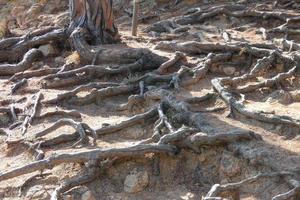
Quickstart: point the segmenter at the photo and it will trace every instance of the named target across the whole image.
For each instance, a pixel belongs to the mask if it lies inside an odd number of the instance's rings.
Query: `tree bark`
[[[87,30],[92,35],[90,42],[93,44],[110,44],[114,43],[119,40],[118,35],[118,31],[114,23],[113,4],[113,0],[70,0],[70,8],[71,18],[70,31],[72,32],[77,28],[83,28]]]

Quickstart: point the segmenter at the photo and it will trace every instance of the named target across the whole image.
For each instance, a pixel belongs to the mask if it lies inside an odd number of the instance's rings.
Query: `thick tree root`
[[[55,189],[51,196],[51,200],[58,200],[62,199],[62,195],[69,190],[77,186],[83,185],[92,181],[99,177],[104,170],[110,167],[114,164],[115,158],[111,160],[103,161],[98,164],[97,161],[93,160],[89,161],[86,167],[85,172],[65,181],[58,187]]]
[[[58,94],[56,98],[45,101],[42,103],[49,104],[56,104],[61,102],[65,100],[71,99],[77,96],[76,95],[76,94],[82,91],[92,89],[99,89],[116,86],[119,86],[119,84],[115,83],[106,82],[102,83],[97,82],[93,82],[85,85],[81,85],[70,91],[62,94]]]
[[[84,29],[75,29],[71,35],[72,43],[74,47],[78,52],[82,58],[90,63],[95,59],[95,64],[105,64],[109,63],[122,64],[134,63],[135,62],[143,57],[145,62],[141,64],[151,66],[155,68],[159,67],[162,63],[166,61],[166,58],[157,55],[153,53],[147,49],[139,49],[129,48],[124,46],[114,45],[115,46],[107,45],[102,45],[100,49],[94,49],[90,46],[88,44],[85,39],[85,35],[87,34]]]
[[[148,119],[155,118],[157,115],[158,117],[158,112],[156,107],[155,107],[144,113],[136,115],[127,120],[115,125],[111,125],[100,128],[99,128],[95,130],[98,136],[98,137],[104,135],[114,133],[123,129],[128,128],[141,123],[146,123]]]
[[[245,93],[254,91],[260,88],[267,87],[271,87],[276,84],[282,81],[288,79],[286,78],[291,78],[295,73],[297,67],[295,66],[287,72],[285,73],[280,73],[274,77],[270,79],[267,79],[263,81],[257,83],[251,84],[249,84],[245,86],[241,87],[237,89],[235,89],[236,92],[241,93]]]
[[[69,100],[69,103],[76,105],[87,105],[93,103],[100,104],[103,99],[110,97],[121,95],[129,94],[135,92],[138,88],[138,87],[130,85],[120,85],[122,86],[110,87],[105,88],[98,90],[92,90],[90,94],[89,94],[84,97],[77,97]]]
[[[42,69],[30,71],[28,71],[16,73],[12,76],[9,80],[14,82],[24,78],[27,79],[35,77],[39,77],[44,76],[51,74],[55,74],[55,73],[59,72],[59,69],[55,68],[45,68],[47,69]]]
[[[20,42],[26,40],[32,39],[32,38],[46,34],[55,30],[59,28],[56,27],[48,27],[44,29],[39,29],[29,33],[23,36],[19,37],[13,37],[1,40],[0,43],[0,50],[3,50],[8,49]]]
[[[173,58],[160,65],[158,69],[155,71],[159,74],[165,74],[167,72],[168,68],[169,68],[174,65],[179,61],[182,60],[186,60],[186,58],[184,54],[180,52],[175,52],[175,54]]]
[[[16,73],[24,71],[30,68],[31,67],[33,62],[39,60],[37,59],[41,59],[43,56],[41,52],[37,49],[31,49],[24,55],[23,59],[20,63],[16,64],[6,64],[0,65],[0,75],[4,76],[5,75],[13,75]]]
[[[259,74],[260,73],[270,67],[275,60],[275,53],[271,53],[270,55],[266,56],[261,59],[258,59],[256,64],[250,72],[238,77],[231,78],[231,77],[226,78],[222,78],[222,84],[228,85],[233,88],[235,88],[239,85],[243,84],[247,81],[252,80],[250,79],[256,78]]]
[[[37,160],[45,159],[44,158],[45,154],[44,153],[41,149],[38,142],[34,144],[31,142],[23,140],[24,139],[18,140],[12,140],[8,139],[6,142],[8,148],[19,148],[19,145],[23,146],[28,150],[29,154],[30,154]]]
[[[221,84],[222,80],[217,78],[212,80],[212,84],[214,88],[220,95],[227,104],[232,108],[241,114],[254,119],[260,121],[268,123],[281,124],[285,124],[300,127],[300,121],[296,119],[287,116],[283,116],[277,115],[270,113],[266,113],[247,109],[241,102],[236,99],[232,93],[231,93]]]
[[[80,140],[73,145],[74,146],[79,145],[77,144],[83,143],[87,140],[87,136],[90,135],[93,139],[93,144],[96,145],[96,132],[85,123],[77,122],[71,119],[69,119],[63,118],[65,119],[61,119],[55,123],[51,126],[44,130],[35,134],[35,136],[36,138],[45,136],[46,135],[50,133],[63,126],[65,126],[67,125],[72,127],[78,132],[80,136]]]
[[[174,146],[168,145],[160,145],[155,144],[151,145],[139,145],[128,147],[121,148],[103,149],[97,149],[79,152],[74,153],[58,154],[50,157],[46,159],[30,163],[26,165],[0,174],[0,181],[2,181],[40,170],[51,169],[55,166],[64,163],[77,163],[88,162],[88,161],[100,159],[129,157],[148,154],[149,153],[166,153],[172,155],[176,154],[177,150]]]
[[[285,22],[288,18],[297,17],[297,16],[282,12],[270,12],[266,11],[266,12],[262,11],[250,10],[246,10],[244,7],[240,6],[227,6],[216,8],[210,11],[205,13],[197,12],[187,16],[175,20],[177,24],[185,25],[190,24],[201,23],[210,18],[214,17],[218,15],[224,15],[228,16],[241,18],[244,17],[250,17],[264,19],[277,19],[282,21]]]
[[[75,110],[66,111],[64,110],[55,110],[57,111],[52,111],[43,113],[38,116],[36,116],[36,119],[42,119],[54,116],[60,116],[66,118],[68,117],[81,118],[81,113]]]
[[[195,55],[213,53],[247,53],[252,55],[256,57],[259,57],[268,56],[271,52],[272,51],[277,49],[274,45],[262,44],[236,43],[238,44],[224,44],[202,43],[191,41],[182,43],[168,42],[161,42],[157,44],[155,48],[160,50],[171,51],[180,51],[186,53],[190,55]]]
[[[17,43],[16,45],[11,48],[6,49],[4,50],[0,50],[0,62],[15,62],[19,60],[27,51],[37,46],[38,46],[50,43],[52,41],[57,41],[62,40],[64,39],[66,35],[64,30],[54,30],[43,35],[42,35],[31,38],[26,38]]]
[[[147,55],[143,55],[139,59],[135,61],[130,64],[123,65],[116,68],[116,67],[113,68],[105,66],[88,65],[81,68],[65,72],[50,75],[43,78],[44,86],[46,88],[53,88],[64,87],[73,84],[77,82],[82,83],[92,79],[101,78],[105,76],[110,76],[122,74],[123,75],[128,75],[131,73],[141,71],[146,71],[156,69],[160,66],[159,65],[151,63],[151,61]],[[78,74],[83,74],[79,77]],[[162,59],[163,62],[166,59]],[[79,80],[74,80],[74,78]],[[55,81],[53,84],[53,79]]]

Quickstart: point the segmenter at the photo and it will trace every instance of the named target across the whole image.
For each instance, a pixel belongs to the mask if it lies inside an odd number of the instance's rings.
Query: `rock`
[[[236,71],[237,70],[233,67],[224,67],[223,70],[224,73],[228,76],[234,75]]]
[[[43,45],[38,48],[41,52],[42,50],[43,55],[46,56],[55,55],[57,52],[55,48],[50,44],[46,44],[48,45]]]
[[[126,177],[124,183],[124,191],[128,193],[136,193],[144,190],[149,183],[149,177],[147,171],[142,171],[138,172],[134,171]]]
[[[86,190],[86,192],[82,194],[81,199],[82,200],[96,200],[96,199],[92,193],[92,192],[88,190],[87,192]]]

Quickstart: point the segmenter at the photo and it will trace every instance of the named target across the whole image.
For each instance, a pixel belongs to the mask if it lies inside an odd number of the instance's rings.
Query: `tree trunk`
[[[119,40],[118,32],[115,26],[114,22],[113,7],[113,0],[70,0],[70,5],[71,21],[70,30],[71,32],[77,28],[84,28],[92,35],[90,43],[95,44],[110,44],[114,43]]]

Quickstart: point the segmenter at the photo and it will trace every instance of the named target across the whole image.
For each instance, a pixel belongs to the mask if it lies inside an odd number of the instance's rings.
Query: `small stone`
[[[86,190],[86,192],[82,194],[81,199],[82,200],[96,200],[96,199],[92,193],[92,192],[88,190],[87,192]]]
[[[39,49],[43,54],[45,56],[55,55],[57,51],[55,49],[51,44],[46,44],[48,45],[43,45],[39,47]]]
[[[234,75],[234,74],[236,71],[237,70],[233,67],[224,67],[223,70],[224,73],[229,76]]]
[[[134,172],[128,175],[127,176],[124,182],[124,191],[128,193],[136,193],[144,190],[149,183],[149,177],[147,171],[143,171],[139,172]]]

